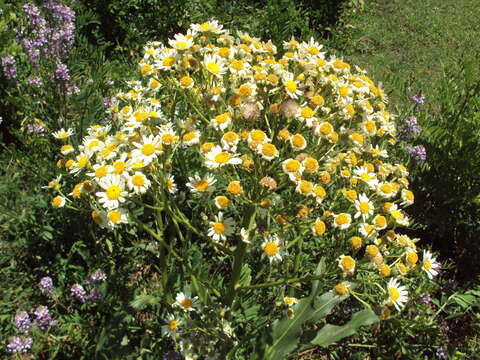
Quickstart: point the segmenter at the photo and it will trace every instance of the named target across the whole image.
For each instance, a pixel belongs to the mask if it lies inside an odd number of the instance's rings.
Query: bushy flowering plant
[[[409,187],[408,170],[389,154],[396,141],[395,117],[387,111],[387,97],[362,70],[334,57],[328,57],[318,41],[300,42],[293,39],[282,44],[287,51],[279,57],[276,46],[241,32],[234,36],[215,21],[192,25],[186,34],[178,34],[165,45],[157,42],[148,43],[140,64],[141,80],[129,82],[130,89],[117,95],[119,102],[110,108],[110,121],[89,127],[87,136],[77,145],[70,129],[63,129],[53,134],[61,143],[59,163],[78,183],[65,192],[58,178],[50,187],[59,193],[52,200],[53,207],[65,206],[91,212],[92,221],[126,240],[134,228],[149,238],[144,248],[158,254],[162,288],[151,294],[158,299],[162,335],[173,338],[178,349],[188,358],[207,356],[223,359],[254,347],[262,359],[281,358],[296,348],[301,329],[323,319],[341,301],[350,298],[386,320],[391,312],[400,312],[409,300],[409,290],[418,287],[418,279],[434,278],[440,265],[429,251],[421,252],[411,238],[401,232],[411,221],[404,210],[415,198]],[[320,330],[312,344],[324,346],[353,333],[358,326],[372,323],[378,318],[370,311],[356,313],[337,338],[332,337],[332,324]],[[270,334],[257,342],[254,335],[260,332]]]

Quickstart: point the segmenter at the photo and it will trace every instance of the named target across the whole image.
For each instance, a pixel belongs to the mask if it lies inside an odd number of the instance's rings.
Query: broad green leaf
[[[317,336],[310,342],[314,345],[325,347],[330,345],[346,337],[353,335],[361,326],[365,326],[373,324],[379,320],[376,314],[370,309],[365,309],[354,314],[351,319],[348,323],[342,326],[338,326],[329,324],[325,325],[317,334]]]

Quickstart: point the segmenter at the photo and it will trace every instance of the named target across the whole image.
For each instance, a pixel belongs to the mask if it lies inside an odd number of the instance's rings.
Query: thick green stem
[[[239,280],[245,256],[247,245],[248,244],[240,240],[238,244],[234,254],[234,258],[232,270],[232,274],[227,295],[226,298],[225,303],[228,307],[232,306],[238,286],[238,280]],[[251,229],[255,220],[256,209],[254,205],[250,205],[246,213],[245,219],[243,224],[245,229]]]

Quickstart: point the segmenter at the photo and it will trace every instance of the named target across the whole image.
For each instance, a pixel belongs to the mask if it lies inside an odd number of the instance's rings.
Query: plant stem
[[[242,267],[246,251],[247,243],[240,240],[234,254],[234,259],[231,278],[228,291],[226,298],[225,303],[228,307],[231,307],[234,301],[235,295],[238,288],[238,281],[240,277]],[[251,229],[255,220],[256,211],[256,207],[254,205],[250,205],[247,210],[244,222],[244,228]]]
[[[298,282],[308,282],[314,280],[319,280],[325,277],[324,275],[309,275],[309,276],[286,279],[270,282],[251,285],[241,286],[239,288],[240,290],[247,289],[254,289],[270,287],[287,284]]]

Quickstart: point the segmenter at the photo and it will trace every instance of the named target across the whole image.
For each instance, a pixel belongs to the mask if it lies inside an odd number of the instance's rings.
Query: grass
[[[444,75],[444,69],[456,69],[462,59],[476,59],[480,53],[480,13],[478,9],[478,0],[366,0],[364,11],[349,16],[339,30],[334,33],[333,40],[334,46],[340,54],[367,71],[377,82],[383,82],[394,104],[401,102],[406,87],[412,87],[412,91],[423,92],[428,98],[435,97],[434,90]]]

